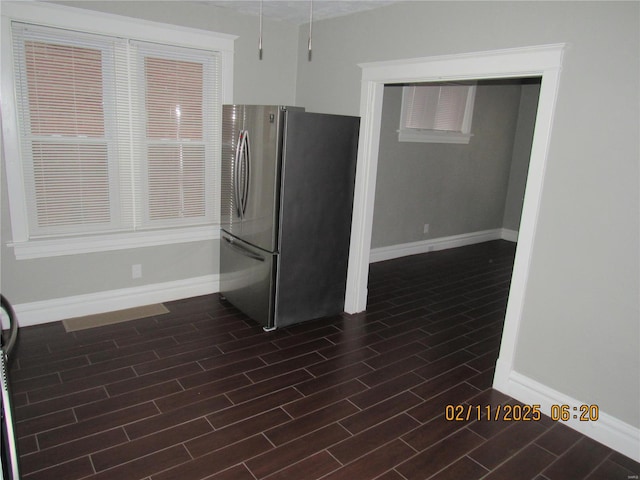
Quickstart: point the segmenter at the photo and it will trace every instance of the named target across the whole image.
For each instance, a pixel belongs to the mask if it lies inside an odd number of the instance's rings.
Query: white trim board
[[[543,414],[550,415],[551,405],[568,405],[572,416],[567,422],[559,421],[587,436],[635,460],[640,463],[640,430],[602,411],[599,412],[599,417],[597,421],[581,421],[577,418],[572,418],[575,413],[572,407],[577,407],[578,418],[580,412],[579,407],[588,402],[581,402],[519,373],[512,371],[507,381],[509,395],[514,397],[523,403],[528,405],[539,404]]]
[[[370,254],[370,263],[374,263],[406,256],[459,247],[500,239],[513,242],[517,242],[517,238],[518,232],[506,229],[492,229],[487,230],[425,240],[390,246],[372,248]]]
[[[219,275],[208,275],[199,277],[168,282],[114,290],[13,305],[20,327],[35,325],[81,316],[102,313],[169,301],[215,293],[219,291]]]

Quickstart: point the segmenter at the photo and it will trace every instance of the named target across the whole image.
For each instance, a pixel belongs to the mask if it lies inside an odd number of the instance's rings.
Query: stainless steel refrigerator
[[[294,107],[247,105],[224,105],[223,111],[222,180],[220,267],[220,292],[228,301],[268,330],[316,318],[333,315],[343,311],[350,237],[359,125],[359,118],[355,117],[312,113]]]

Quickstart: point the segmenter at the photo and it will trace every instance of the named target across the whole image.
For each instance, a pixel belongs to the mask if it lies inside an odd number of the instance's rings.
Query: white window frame
[[[12,231],[12,241],[8,244],[13,248],[17,259],[34,258],[132,248],[214,239],[219,238],[218,225],[176,228],[171,229],[36,240],[29,239],[25,188],[20,151],[11,30],[11,22],[16,21],[57,28],[63,28],[82,32],[115,36],[143,41],[216,51],[221,55],[222,79],[222,103],[232,103],[234,41],[237,36],[153,22],[58,5],[33,2],[3,2],[1,14],[1,54],[0,99],[2,107],[2,125],[4,156]],[[213,207],[219,209],[220,198],[216,198]],[[215,181],[220,182],[220,172],[215,172]]]
[[[465,110],[461,129],[458,131],[451,131],[409,128],[404,125],[406,103],[407,101],[406,95],[410,86],[404,86],[402,90],[402,97],[400,121],[398,132],[398,142],[405,142],[436,143],[463,144],[468,144],[472,136],[471,129],[472,120],[475,101],[476,85],[467,85],[469,88],[467,94]],[[431,87],[433,85],[423,85]]]

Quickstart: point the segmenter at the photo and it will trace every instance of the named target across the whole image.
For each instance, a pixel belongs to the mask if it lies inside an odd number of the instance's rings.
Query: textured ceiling
[[[393,3],[398,0],[351,0],[347,1],[339,0],[296,0],[289,1],[278,0],[263,0],[262,5],[263,17],[276,20],[283,21],[299,25],[309,22],[311,4],[313,8],[313,17],[314,21],[346,15],[381,7]],[[203,3],[219,7],[233,9],[239,13],[258,16],[260,12],[261,1],[257,0],[204,0]]]

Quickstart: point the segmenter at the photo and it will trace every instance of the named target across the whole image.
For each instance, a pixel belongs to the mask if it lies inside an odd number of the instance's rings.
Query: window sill
[[[219,239],[219,229],[216,225],[203,226],[166,230],[113,234],[85,237],[70,237],[51,239],[46,239],[9,243],[8,245],[14,248],[16,259],[20,260],[99,252],[148,247],[191,242]]]
[[[460,144],[468,144],[473,134],[459,132],[437,131],[412,131],[400,130],[398,133],[398,138],[399,142],[437,143]]]

